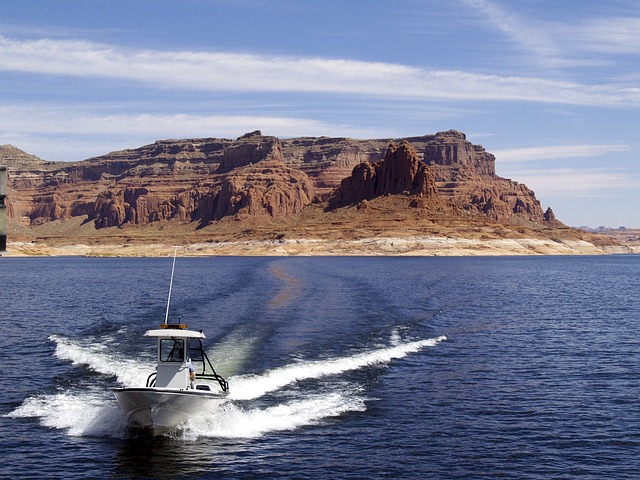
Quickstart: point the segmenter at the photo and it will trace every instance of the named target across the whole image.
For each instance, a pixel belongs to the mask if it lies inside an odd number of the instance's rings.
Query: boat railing
[[[212,374],[202,374],[198,375],[198,378],[205,379],[213,380],[217,381],[221,388],[223,392],[228,392],[229,390],[229,386],[227,381],[222,377],[216,373],[215,372]]]
[[[212,364],[202,346],[202,342],[198,339],[200,346],[200,352],[202,356],[201,363],[202,361],[202,372],[196,374],[198,378],[208,379],[212,380],[217,381],[219,385],[223,392],[229,392],[229,385],[227,381],[221,376],[216,372]],[[212,373],[208,373],[209,370]]]
[[[229,392],[229,387],[228,382],[221,376],[214,371],[212,374],[202,373],[198,375],[199,378],[217,381],[221,388],[225,392]],[[146,387],[154,387],[156,383],[157,372],[152,372],[148,377],[146,383]]]

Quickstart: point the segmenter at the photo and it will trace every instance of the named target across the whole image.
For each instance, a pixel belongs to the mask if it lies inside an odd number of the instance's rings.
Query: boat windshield
[[[160,340],[160,361],[165,362],[183,362],[185,357],[184,356],[184,340],[180,339],[172,339],[164,338]]]
[[[198,340],[192,339],[189,343],[189,356],[193,362],[203,362],[203,356],[202,343]]]

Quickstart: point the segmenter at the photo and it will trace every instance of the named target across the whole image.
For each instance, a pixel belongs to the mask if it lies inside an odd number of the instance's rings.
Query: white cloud
[[[382,135],[383,131],[376,129],[290,116],[230,115],[196,115],[180,113],[176,114],[97,114],[79,109],[49,106],[26,107],[22,106],[0,107],[0,129],[4,132],[17,132],[47,134],[107,135],[158,135],[163,137],[188,136],[235,136],[257,129],[272,131],[281,136],[322,135],[351,136],[357,138],[368,138],[372,135]]]
[[[89,42],[52,39],[30,40],[14,40],[0,36],[0,70],[50,75],[61,75],[79,78],[100,78],[139,82],[167,89],[214,91],[326,93],[424,100],[520,101],[583,105],[640,106],[640,90],[632,88],[626,89],[604,85],[591,85],[531,77],[487,75],[451,70],[430,70],[399,64],[313,57],[293,57],[214,52],[137,50]]]
[[[266,135],[282,137],[313,136],[347,136],[358,138],[389,137],[389,132],[385,130],[292,117],[237,115],[141,114],[95,114],[80,109],[48,106],[28,107],[6,106],[0,108],[0,144],[10,143],[30,153],[38,155],[47,160],[77,160],[103,154],[113,150],[127,147],[134,148],[163,138],[189,138],[204,137],[235,138],[247,132],[259,129]]]
[[[492,152],[500,163],[520,162],[559,159],[594,157],[624,152],[628,152],[632,149],[627,145],[619,144],[584,144],[580,145],[566,145],[544,146],[529,147],[508,149],[499,149]]]
[[[517,179],[535,191],[538,198],[571,198],[583,196],[598,196],[608,192],[626,189],[640,189],[640,176],[622,171],[612,171],[608,169],[597,168],[591,169],[578,169],[560,168],[547,170],[515,170],[508,173],[509,177]]]

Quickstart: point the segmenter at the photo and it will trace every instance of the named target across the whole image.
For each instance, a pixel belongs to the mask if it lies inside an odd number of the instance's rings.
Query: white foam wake
[[[202,437],[241,438],[254,438],[276,431],[293,430],[302,426],[315,424],[327,418],[334,417],[350,411],[366,411],[365,400],[354,394],[345,394],[332,393],[324,395],[316,395],[264,408],[244,408],[229,401],[215,410],[203,412],[191,418],[176,431],[189,441]],[[42,426],[64,430],[71,436],[85,436],[122,438],[127,435],[128,421],[123,411],[119,409],[113,400],[109,401],[104,397],[83,393],[72,394],[67,392],[53,395],[41,395],[28,398],[22,405],[5,416],[11,418],[38,418]]]
[[[285,386],[301,380],[324,377],[362,368],[366,366],[387,363],[394,359],[402,358],[411,353],[417,352],[425,347],[433,347],[445,339],[445,335],[440,337],[401,344],[366,352],[352,356],[325,360],[305,362],[273,369],[259,375],[244,375],[233,377],[229,380],[231,387],[231,398],[237,400],[248,400],[258,398],[266,394],[280,389]]]
[[[244,375],[231,378],[231,400],[214,411],[206,411],[191,418],[179,431],[186,440],[204,437],[247,438],[262,436],[274,431],[292,430],[349,412],[366,410],[365,400],[359,393],[358,387],[341,382],[340,387],[325,393],[298,391],[299,398],[261,408],[247,408],[233,401],[255,399],[300,380],[323,377],[378,364],[386,364],[394,359],[401,358],[427,347],[434,346],[447,338],[442,336],[431,339],[397,344],[397,337],[392,346],[373,350],[352,356],[311,362],[303,362],[274,369],[259,375]],[[38,418],[43,426],[66,430],[71,436],[102,436],[120,438],[127,436],[127,419],[108,389],[97,386],[80,391],[76,388],[60,393],[30,397],[5,417],[18,418]],[[119,382],[128,385],[144,385],[148,366],[129,359],[115,359],[109,356],[112,351],[99,344],[83,345],[53,335],[50,339],[57,344],[55,355],[76,364],[82,364],[102,374],[115,376]]]
[[[121,411],[113,401],[109,404],[103,395],[86,393],[74,393],[66,392],[52,395],[40,395],[28,398],[18,408],[5,416],[13,418],[38,418],[43,426],[65,430],[72,436],[105,436],[118,438],[124,436],[128,421],[125,414]]]
[[[76,365],[84,365],[97,372],[106,375],[115,376],[118,382],[128,387],[144,385],[147,377],[154,369],[151,363],[147,364],[131,359],[122,359],[114,358],[114,354],[113,350],[108,350],[105,345],[95,343],[84,346],[53,334],[49,339],[56,343],[55,355],[60,359],[69,361]]]
[[[219,407],[217,411],[196,416],[186,422],[183,432],[185,438],[192,439],[203,437],[248,438],[258,437],[274,431],[287,431],[296,429],[303,426],[315,424],[325,419],[338,416],[348,412],[366,410],[364,398],[354,394],[348,394],[330,393],[330,394],[310,396],[306,398],[265,408],[258,408],[244,409],[236,404],[229,402]]]

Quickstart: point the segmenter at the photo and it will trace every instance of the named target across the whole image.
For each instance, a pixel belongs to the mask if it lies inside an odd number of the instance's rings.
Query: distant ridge
[[[452,130],[405,138],[360,140],[347,138],[309,137],[281,139],[254,131],[235,139],[201,138],[159,141],[138,148],[123,150],[77,162],[48,162],[10,146],[0,147],[0,158],[9,166],[9,213],[18,237],[69,243],[80,237],[96,242],[111,237],[156,241],[171,233],[195,240],[205,234],[210,240],[282,238],[295,235],[305,238],[356,238],[446,232],[484,232],[487,238],[507,238],[514,234],[519,235],[583,237],[557,220],[551,209],[544,212],[533,191],[524,185],[495,175],[495,157],[480,145],[472,145],[462,132]]]
[[[25,167],[46,164],[47,162],[36,156],[29,154],[10,144],[0,145],[0,164],[10,168],[21,167]]]

